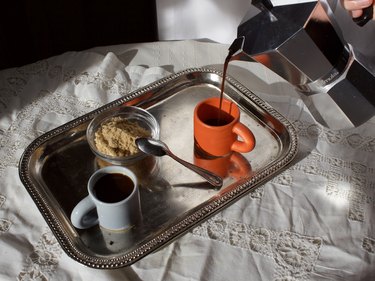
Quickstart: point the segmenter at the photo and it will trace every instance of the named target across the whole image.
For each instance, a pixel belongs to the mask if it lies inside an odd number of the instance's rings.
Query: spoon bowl
[[[139,138],[137,139],[136,140],[136,144],[139,149],[144,153],[160,157],[166,155],[167,155],[167,151],[169,150],[167,146],[164,142],[151,138]]]

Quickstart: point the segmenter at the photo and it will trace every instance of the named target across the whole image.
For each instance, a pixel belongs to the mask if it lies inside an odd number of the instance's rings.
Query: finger
[[[372,4],[373,4],[373,0],[342,0],[342,4],[345,9],[349,11],[361,10],[362,9],[368,7]],[[357,11],[356,13],[358,13]]]
[[[350,11],[350,14],[352,18],[358,18],[362,16],[363,12],[363,10],[361,9],[359,10],[354,10]]]

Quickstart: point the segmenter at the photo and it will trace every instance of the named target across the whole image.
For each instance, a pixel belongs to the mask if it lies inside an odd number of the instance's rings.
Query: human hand
[[[372,5],[375,6],[375,1],[373,0],[341,0],[341,3],[344,9],[345,9],[349,12],[352,17],[353,18],[357,18],[361,17],[363,13],[363,9],[364,9]],[[375,18],[375,14],[374,14],[372,19],[374,20]]]

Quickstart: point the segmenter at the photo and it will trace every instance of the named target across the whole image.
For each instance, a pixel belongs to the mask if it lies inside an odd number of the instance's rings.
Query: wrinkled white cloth
[[[227,51],[227,45],[189,41],[177,41],[110,46],[79,52],[70,52],[22,67],[0,71],[0,280],[189,280],[294,280],[375,280],[375,127],[373,119],[358,128],[338,131],[325,128],[315,122],[308,109],[292,87],[262,66],[255,63],[232,62],[227,73],[252,90],[290,120],[297,130],[300,141],[299,155],[290,167],[252,192],[158,251],[147,256],[129,267],[115,270],[99,270],[85,267],[67,256],[59,245],[18,176],[18,162],[27,145],[41,134],[123,96],[140,87],[173,73],[192,67],[209,67],[221,70]]]

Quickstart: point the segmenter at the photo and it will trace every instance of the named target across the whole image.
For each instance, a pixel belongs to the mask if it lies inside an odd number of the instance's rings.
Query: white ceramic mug
[[[108,166],[96,171],[90,178],[88,182],[88,191],[89,195],[83,199],[76,205],[71,214],[71,219],[72,223],[76,228],[85,229],[98,224],[102,227],[109,230],[119,231],[128,229],[135,225],[141,219],[141,212],[139,192],[138,181],[134,173],[130,170],[124,167],[118,166]]]

